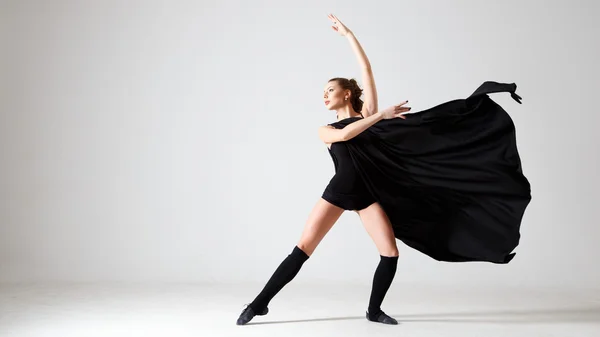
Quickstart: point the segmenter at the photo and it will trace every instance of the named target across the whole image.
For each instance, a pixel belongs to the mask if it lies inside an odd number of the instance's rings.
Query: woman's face
[[[323,99],[327,109],[330,110],[336,110],[342,107],[347,104],[348,104],[349,100],[344,99],[349,96],[349,90],[344,90],[340,87],[336,81],[332,81],[327,83],[325,87]]]

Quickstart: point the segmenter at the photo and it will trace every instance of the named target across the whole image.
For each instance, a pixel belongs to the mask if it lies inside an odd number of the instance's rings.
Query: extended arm
[[[362,132],[379,121],[383,119],[383,114],[380,112],[378,112],[373,114],[368,117],[363,118],[348,125],[342,129],[337,129],[330,126],[321,126],[319,129],[319,136],[322,141],[328,144],[331,143],[346,141],[351,139],[355,137]]]
[[[322,141],[328,144],[331,143],[345,141],[352,139],[364,131],[371,126],[383,119],[400,118],[407,118],[401,114],[410,110],[410,107],[402,107],[409,101],[406,101],[400,104],[395,105],[378,112],[374,113],[367,117],[365,117],[353,122],[342,129],[336,129],[330,126],[321,126],[319,129],[319,136]]]
[[[355,36],[350,30],[346,35],[357,58],[360,66],[363,86],[363,96],[364,94],[363,102],[364,102],[361,113],[365,117],[370,116],[378,111],[378,101],[375,83],[371,65],[362,47]]]
[[[333,22],[334,26],[332,28],[347,38],[358,60],[361,72],[363,87],[364,102],[361,113],[365,118],[378,111],[378,98],[373,74],[371,65],[362,47],[351,30],[346,27],[335,15],[330,14],[329,19]]]

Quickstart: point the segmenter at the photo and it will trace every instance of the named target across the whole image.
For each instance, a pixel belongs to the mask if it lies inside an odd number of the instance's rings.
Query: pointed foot
[[[251,321],[256,315],[262,316],[267,314],[269,310],[268,311],[268,307],[265,307],[262,311],[257,313],[248,305],[246,305],[243,310],[236,322],[237,325],[244,325]]]
[[[395,319],[389,316],[382,311],[378,312],[380,313],[374,315],[370,315],[369,312],[366,312],[366,317],[369,321],[386,324],[392,325],[396,325],[399,323]]]

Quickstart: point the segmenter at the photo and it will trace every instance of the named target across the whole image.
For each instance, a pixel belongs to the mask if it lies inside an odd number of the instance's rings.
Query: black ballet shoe
[[[265,315],[269,312],[268,307],[265,307],[261,312],[257,313],[255,313],[253,309],[247,304],[246,304],[236,323],[238,325],[244,325],[246,324],[253,319],[255,315],[259,315],[260,316]]]
[[[381,310],[379,314],[374,315],[370,315],[368,311],[366,313],[366,317],[369,321],[381,323],[385,324],[396,325],[398,324],[397,320],[389,316],[382,311]]]

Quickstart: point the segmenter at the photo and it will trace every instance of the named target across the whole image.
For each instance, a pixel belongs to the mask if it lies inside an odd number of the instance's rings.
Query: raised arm
[[[410,110],[410,107],[402,107],[409,101],[406,101],[398,105],[395,105],[378,112],[372,114],[368,117],[365,117],[353,122],[342,129],[337,129],[329,125],[319,127],[319,136],[322,141],[328,144],[338,142],[350,140],[358,135],[374,124],[383,119],[400,118],[407,118],[401,114]]]
[[[371,65],[362,47],[351,30],[346,27],[335,15],[331,14],[327,17],[333,22],[333,29],[347,38],[358,60],[361,72],[363,88],[364,102],[361,113],[365,118],[377,112],[378,110],[378,98],[373,74]]]

